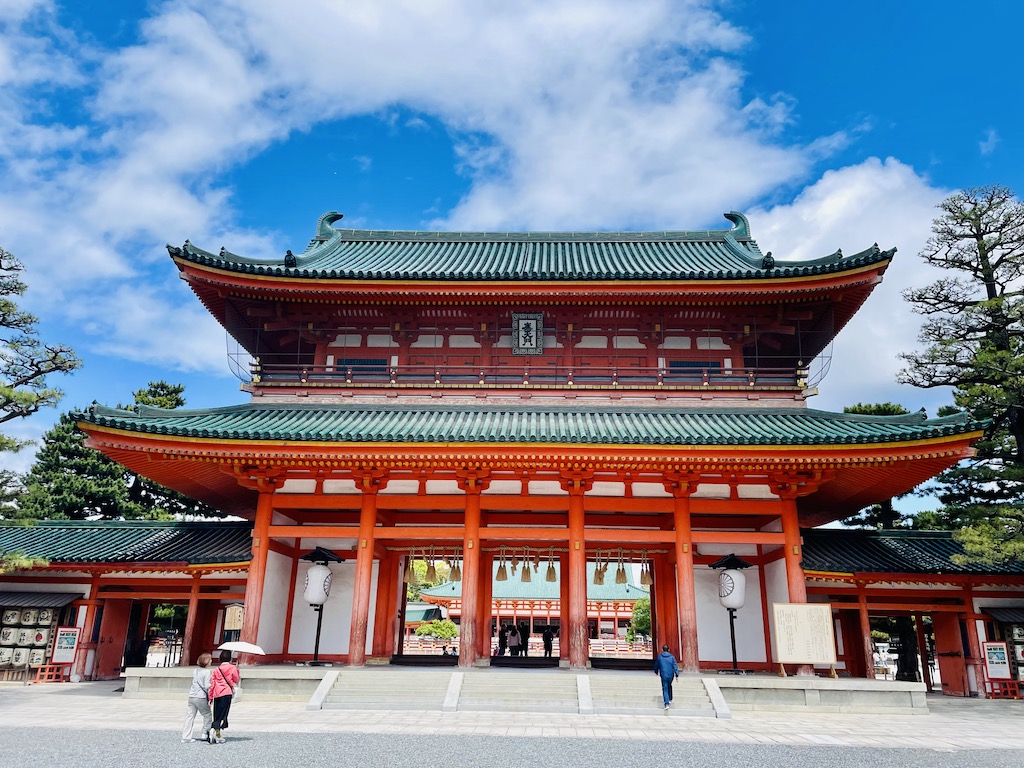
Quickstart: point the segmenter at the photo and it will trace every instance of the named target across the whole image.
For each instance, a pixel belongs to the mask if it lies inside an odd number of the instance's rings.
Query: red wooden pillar
[[[479,639],[478,634],[478,626],[480,619],[480,608],[479,603],[481,572],[481,559],[479,533],[481,518],[481,504],[480,493],[488,486],[487,471],[467,471],[458,472],[460,488],[466,493],[466,502],[464,522],[462,591],[460,624],[459,667],[469,667],[474,665],[477,657]]]
[[[81,634],[81,641],[77,650],[74,668],[74,673],[80,678],[84,679],[88,655],[88,650],[97,648],[93,638],[95,630],[95,622],[98,602],[97,597],[100,584],[100,574],[96,573],[92,577],[89,589],[84,622]]]
[[[918,642],[919,657],[924,681],[928,692],[933,692],[933,683],[930,666],[928,659],[928,652],[927,641],[924,629],[923,613],[915,613],[914,617]]]
[[[396,552],[384,552],[379,559],[376,600],[375,605],[375,619],[371,649],[371,654],[377,657],[386,656],[386,637],[392,626],[391,615],[389,611],[391,596],[395,589],[395,579],[397,575]]]
[[[479,639],[477,653],[478,658],[489,658],[491,654],[491,626],[493,618],[493,581],[491,575],[493,571],[493,554],[482,554],[480,558],[480,579],[479,598],[480,618],[478,624],[478,633]]]
[[[788,497],[784,496],[782,500],[782,508],[781,521],[784,538],[784,552],[789,598],[791,603],[807,603],[806,580],[801,564],[802,556],[802,545],[795,497]]]
[[[859,625],[861,640],[861,646],[865,662],[865,677],[873,680],[875,675],[874,652],[874,645],[870,629],[868,602],[865,584],[858,581],[857,586],[859,617]]]
[[[199,599],[201,573],[194,573],[192,579],[186,618],[186,623],[183,634],[182,647],[179,664],[181,666],[190,666],[192,657],[192,649],[199,605]]]
[[[586,668],[589,658],[589,640],[587,630],[586,551],[583,495],[592,482],[592,475],[574,472],[562,474],[562,487],[570,493],[568,515],[568,586],[569,598],[568,625],[569,667],[577,669]]]
[[[299,559],[297,555],[299,540],[293,540],[292,551],[292,560],[289,578],[289,587],[286,612],[282,633],[282,653],[286,658],[290,652],[290,642],[292,618],[295,605],[295,593],[298,575]]]
[[[986,688],[983,667],[983,661],[984,657],[978,633],[978,616],[974,607],[973,590],[973,585],[968,583],[963,586],[965,607],[967,612],[963,617],[968,645],[968,657],[966,661],[969,668],[973,670],[975,691],[968,691],[968,695],[974,693],[982,698],[986,698]],[[968,677],[968,685],[972,681]]]
[[[273,488],[260,488],[257,504],[252,542],[252,555],[246,584],[243,623],[240,635],[242,641],[258,643],[258,632],[267,560],[269,551],[269,530],[273,513]],[[247,662],[250,654],[242,655],[243,664]]]
[[[699,660],[696,601],[693,577],[694,564],[690,507],[690,495],[697,489],[697,478],[675,474],[665,476],[665,488],[674,496],[673,515],[675,533],[676,589],[681,647],[679,660],[683,672],[695,672],[699,671]]]
[[[363,666],[366,658],[366,644],[375,543],[375,530],[377,519],[377,493],[387,484],[382,472],[366,472],[357,474],[356,478],[362,491],[359,532],[357,544],[357,552],[348,660],[350,666]]]
[[[559,556],[559,617],[560,621],[559,628],[559,659],[568,662],[569,654],[568,630],[570,621],[569,604],[569,575],[568,556]]]
[[[658,617],[658,631],[655,652],[660,653],[661,644],[668,644],[671,651],[682,663],[684,659],[685,645],[681,645],[680,631],[681,627],[678,610],[677,582],[673,565],[666,556],[656,556],[654,560],[654,587]],[[682,671],[691,671],[684,666]]]

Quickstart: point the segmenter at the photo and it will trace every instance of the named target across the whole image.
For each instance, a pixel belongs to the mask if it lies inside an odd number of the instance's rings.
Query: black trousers
[[[228,728],[228,716],[233,697],[230,695],[215,698],[213,701],[213,718],[212,729],[219,730]]]

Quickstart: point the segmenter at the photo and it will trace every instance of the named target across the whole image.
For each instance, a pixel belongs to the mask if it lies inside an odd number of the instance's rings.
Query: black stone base
[[[458,665],[458,655],[447,655],[449,656],[435,654],[431,655],[419,654],[396,654],[391,657],[391,665],[408,666],[453,667]]]
[[[559,665],[559,659],[554,657],[548,658],[542,656],[538,657],[527,657],[495,656],[490,656],[490,664],[492,667],[515,668],[557,668]]]

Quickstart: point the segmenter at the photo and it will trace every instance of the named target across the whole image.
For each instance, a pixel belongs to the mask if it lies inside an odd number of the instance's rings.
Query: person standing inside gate
[[[237,667],[231,663],[231,650],[222,650],[220,654],[220,665],[211,673],[210,695],[213,711],[213,720],[212,727],[209,733],[209,740],[211,744],[225,742],[221,731],[228,728],[228,717],[234,692],[240,681],[240,675]]]
[[[507,636],[507,642],[509,653],[512,657],[518,657],[520,650],[520,636],[515,624],[511,624]]]
[[[659,675],[661,680],[663,701],[665,710],[670,709],[670,703],[673,697],[672,682],[678,678],[679,674],[678,665],[674,656],[670,652],[667,644],[662,646],[662,652],[655,658],[654,665],[654,672]]]
[[[553,651],[553,632],[550,625],[547,625],[543,631],[542,636],[544,655],[545,658],[551,658]]]

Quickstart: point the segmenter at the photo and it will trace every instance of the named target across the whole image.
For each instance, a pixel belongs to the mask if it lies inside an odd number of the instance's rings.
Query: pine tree
[[[183,517],[220,517],[217,511],[134,473],[96,450],[85,446],[85,434],[77,428],[74,414],[66,413],[44,436],[34,464],[24,479],[25,491],[14,517],[21,518],[82,520],[87,519],[177,519]],[[136,403],[164,407],[179,407],[185,404],[184,387],[160,381],[134,393]]]
[[[951,387],[955,406],[988,425],[983,438],[976,444],[977,457],[943,473],[935,481],[942,509],[918,516],[919,525],[965,529],[957,535],[971,560],[996,563],[1019,559],[1024,552],[1024,350],[1024,206],[1007,187],[988,186],[963,190],[940,203],[941,216],[933,221],[932,235],[921,254],[927,263],[949,272],[950,276],[904,294],[915,310],[926,317],[919,337],[925,349],[901,355],[908,366],[899,374],[899,381],[923,388]]]
[[[19,308],[15,298],[25,293],[26,285],[20,278],[23,265],[0,246],[0,424],[32,415],[42,408],[56,406],[64,393],[47,385],[47,376],[54,373],[68,373],[80,367],[81,362],[70,348],[62,345],[49,345],[39,339],[37,333],[37,318]],[[0,433],[0,451],[18,450],[26,444]]]

